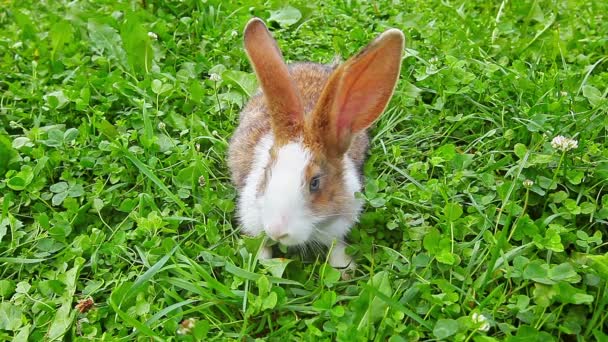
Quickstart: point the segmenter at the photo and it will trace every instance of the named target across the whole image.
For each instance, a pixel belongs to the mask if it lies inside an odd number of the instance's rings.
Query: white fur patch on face
[[[361,190],[361,185],[358,173],[352,161],[348,156],[344,157],[344,186],[347,193],[353,195],[353,200],[347,203],[348,208],[342,208],[339,217],[324,218],[320,217],[315,217],[307,202],[308,184],[305,178],[305,170],[311,159],[311,152],[300,142],[292,142],[278,149],[275,162],[270,166],[270,150],[274,143],[273,135],[268,134],[259,141],[255,149],[254,162],[239,198],[238,213],[244,233],[254,236],[264,232],[271,238],[275,238],[283,244],[288,246],[305,244],[314,241],[329,245],[335,237],[341,242],[357,220],[362,207],[363,201],[354,198],[354,193]],[[263,181],[265,172],[270,167],[269,177],[266,181],[266,187],[260,195],[258,191],[259,184]]]
[[[299,245],[307,242],[314,229],[314,219],[309,209],[304,192],[308,190],[305,178],[305,171],[311,157],[310,152],[299,142],[292,142],[278,149],[275,162],[272,166],[266,188],[262,196],[262,220],[265,232],[272,238],[276,238],[285,245]]]
[[[358,172],[351,158],[346,155],[343,161],[344,169],[345,172],[343,176],[344,178],[345,189],[347,193],[353,195],[353,208],[345,208],[348,209],[353,209],[349,212],[355,213],[353,219],[356,220],[363,204],[363,201],[354,198],[356,192],[358,192],[361,190],[362,186]]]
[[[257,198],[257,189],[258,185],[262,180],[264,175],[265,169],[269,162],[270,158],[269,152],[274,143],[273,137],[270,133],[261,138],[256,146],[254,160],[251,170],[245,181],[245,185],[239,197],[238,214],[242,225],[242,229],[247,235],[255,236],[264,231],[262,220],[261,206]]]

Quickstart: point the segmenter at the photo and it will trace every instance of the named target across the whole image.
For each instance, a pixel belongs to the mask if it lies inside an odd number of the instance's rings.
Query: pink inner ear
[[[339,137],[342,138],[344,133],[357,132],[366,128],[380,115],[390,97],[394,84],[394,80],[391,80],[390,72],[394,72],[394,66],[389,63],[382,63],[382,56],[377,57],[377,52],[366,56],[364,60],[360,60],[355,64],[346,69],[343,78],[339,93],[336,99],[338,119],[337,120],[337,132]]]
[[[338,117],[337,124],[337,133],[340,138],[345,130],[349,133],[355,130],[355,123],[357,116],[363,114],[361,112],[369,103],[371,99],[367,95],[367,87],[375,82],[369,82],[366,78],[366,72],[372,64],[375,53],[367,59],[367,63],[358,63],[362,65],[355,65],[346,69],[344,73],[339,92],[336,99]]]
[[[340,110],[340,114],[338,118],[337,126],[338,136],[341,136],[343,132],[351,132],[353,128],[353,123],[356,113],[356,108],[361,108],[364,104],[365,100],[363,96],[357,94],[353,94],[344,100],[346,101],[342,106]]]
[[[399,30],[393,29],[387,31],[371,43],[358,54],[350,59],[336,70],[325,87],[315,113],[315,125],[319,132],[319,140],[323,142],[326,151],[333,156],[339,156],[347,152],[354,134],[366,129],[381,115],[391,97],[399,75],[402,49],[404,40],[403,34]]]

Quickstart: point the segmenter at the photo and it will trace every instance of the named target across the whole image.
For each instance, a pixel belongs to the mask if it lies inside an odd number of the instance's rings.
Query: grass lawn
[[[134,1],[0,0],[0,340],[143,340],[409,341],[424,340],[485,341],[607,341],[608,333],[608,2],[600,0],[470,1],[353,1],[224,1],[220,0]],[[372,151],[365,168],[365,211],[351,234],[349,251],[360,265],[352,280],[342,281],[339,272],[325,263],[325,254],[287,252],[282,259],[255,260],[263,238],[243,238],[235,218],[236,192],[229,180],[225,154],[241,108],[258,86],[242,46],[243,26],[253,15],[265,19],[288,61],[305,60],[328,63],[338,54],[347,59],[389,26],[402,29],[407,39],[399,84],[386,112],[372,129]]]

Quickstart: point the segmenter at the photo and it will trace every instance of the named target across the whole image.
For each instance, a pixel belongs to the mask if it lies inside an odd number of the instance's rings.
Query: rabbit
[[[405,38],[399,29],[388,29],[357,54],[340,65],[326,65],[309,62],[298,62],[287,65],[277,44],[261,19],[252,17],[244,31],[244,48],[257,78],[260,88],[245,105],[239,116],[239,123],[229,141],[227,162],[233,183],[238,193],[237,216],[243,233],[252,236],[264,233],[271,239],[287,246],[318,244],[331,247],[328,257],[329,265],[350,273],[357,267],[351,256],[346,253],[346,236],[357,221],[364,203],[354,195],[361,190],[364,179],[363,165],[368,156],[369,140],[366,130],[383,112],[392,96],[399,77]],[[259,254],[259,258],[272,258],[272,249],[266,244]]]

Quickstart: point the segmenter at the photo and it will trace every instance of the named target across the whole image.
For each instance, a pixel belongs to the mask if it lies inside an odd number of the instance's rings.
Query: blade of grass
[[[175,203],[181,208],[184,212],[189,213],[184,202],[182,201],[174,194],[171,191],[155,174],[150,171],[146,165],[142,162],[132,153],[126,148],[122,148],[121,151],[127,159],[128,159],[147,177]]]
[[[48,261],[48,259],[34,258],[29,258],[9,257],[0,257],[0,262],[10,263],[19,264],[31,264],[38,263],[46,261]]]
[[[141,332],[145,334],[146,336],[154,338],[154,340],[159,341],[164,341],[159,335],[154,332],[151,328],[137,320],[133,318],[119,308],[112,298],[110,297],[109,303],[112,308],[124,322],[137,329],[136,333]]]
[[[130,288],[126,291],[125,295],[121,299],[121,303],[137,293],[139,289],[155,275],[160,271],[169,259],[179,247],[177,244],[168,254],[163,257],[136,280]]]
[[[360,283],[361,286],[372,293],[375,297],[376,296],[386,303],[391,307],[396,310],[403,312],[404,314],[424,327],[428,329],[432,329],[432,326],[413,311],[409,309],[400,303],[382,293],[374,287],[368,284],[364,283]]]

